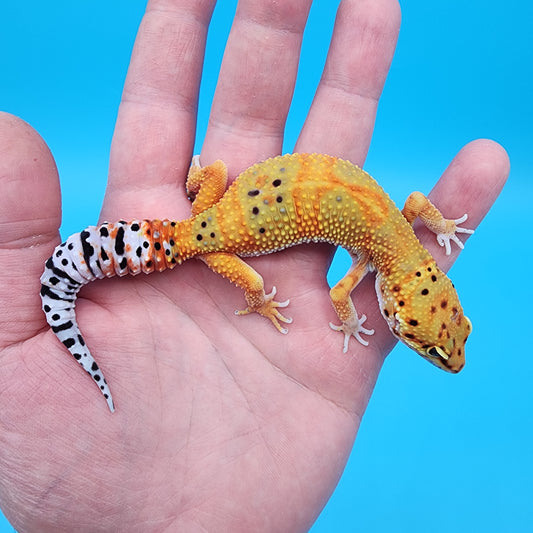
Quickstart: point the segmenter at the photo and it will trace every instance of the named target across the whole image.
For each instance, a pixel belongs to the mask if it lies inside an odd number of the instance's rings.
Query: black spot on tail
[[[55,292],[49,287],[43,284],[40,291],[41,296],[46,296],[54,300],[59,300],[67,302],[73,302],[74,300],[75,299],[69,298],[67,298],[63,295],[58,294]]]
[[[67,349],[71,348],[75,343],[75,340],[72,338],[68,338],[64,340],[63,343]]]
[[[86,240],[90,237],[90,233],[86,230],[85,230],[80,233],[80,240],[82,247],[84,260],[87,268],[92,275],[95,276],[95,274],[90,263],[90,259],[94,253],[94,249],[92,245]]]
[[[116,254],[120,256],[124,254],[125,248],[124,236],[125,232],[124,227],[120,227],[118,228],[117,233],[115,241],[115,250]]]
[[[56,267],[53,260],[53,257],[50,257],[46,262],[45,266],[57,277],[68,281],[72,285],[78,286],[81,284],[72,278],[65,272],[61,269]],[[67,263],[68,265],[68,260]]]
[[[56,326],[52,326],[51,328],[54,333],[56,333],[67,330],[73,327],[73,324],[70,320],[62,324]]]

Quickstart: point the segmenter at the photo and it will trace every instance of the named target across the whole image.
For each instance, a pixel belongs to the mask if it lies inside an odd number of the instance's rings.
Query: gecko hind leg
[[[292,318],[286,317],[279,312],[277,308],[283,308],[289,305],[290,300],[288,299],[283,302],[278,302],[273,299],[277,291],[275,285],[270,293],[264,295],[264,302],[257,308],[249,307],[243,310],[236,310],[234,314],[241,316],[255,312],[256,312],[270,319],[273,324],[280,333],[284,334],[288,334],[288,329],[281,326],[280,322],[289,324],[292,323]]]
[[[275,286],[270,294],[265,294],[263,279],[255,270],[238,257],[229,253],[215,252],[198,257],[210,268],[244,290],[248,307],[243,310],[235,311],[236,315],[243,315],[256,312],[270,319],[273,324],[279,332],[285,334],[289,331],[279,323],[291,323],[292,319],[281,314],[277,309],[289,306],[289,300],[282,302],[274,301],[276,291]],[[199,156],[194,156],[189,171],[186,186],[188,195],[192,200],[192,216],[196,215],[215,204],[225,194],[227,183],[227,166],[219,159],[212,164],[204,167],[200,165]]]
[[[331,329],[344,333],[343,353],[347,353],[350,338],[353,337],[364,346],[368,346],[369,342],[360,335],[373,335],[375,330],[362,327],[367,318],[364,314],[359,317],[351,298],[351,293],[368,272],[368,260],[353,258],[353,265],[349,271],[330,291],[330,297],[334,308],[338,316],[342,323],[339,325],[329,324]]]
[[[188,197],[192,200],[192,215],[194,216],[212,206],[222,197],[226,190],[227,184],[227,167],[220,159],[209,165],[201,167],[199,155],[195,155],[192,160],[186,183],[186,189]]]
[[[275,287],[269,294],[265,294],[263,278],[251,267],[236,255],[224,252],[213,252],[199,257],[210,269],[226,278],[244,291],[246,301],[248,305],[246,309],[234,312],[237,315],[244,315],[253,313],[257,313],[269,319],[280,333],[286,334],[288,330],[281,326],[280,322],[288,324],[292,322],[291,318],[286,317],[279,312],[278,308],[283,308],[288,306],[289,300],[282,302],[275,301],[274,298],[276,291]]]

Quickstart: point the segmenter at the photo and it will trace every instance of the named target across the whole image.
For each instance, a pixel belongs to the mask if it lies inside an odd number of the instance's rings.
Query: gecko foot
[[[356,317],[338,326],[330,322],[329,324],[332,329],[344,333],[343,353],[347,353],[350,337],[354,336],[358,342],[365,346],[368,346],[369,342],[362,338],[361,334],[370,335],[374,335],[374,330],[365,328],[361,325],[366,321],[367,317],[363,314],[360,318]]]
[[[288,324],[292,323],[292,318],[286,317],[279,312],[277,308],[283,308],[289,306],[289,300],[278,302],[273,299],[276,293],[276,289],[274,286],[271,293],[265,295],[262,303],[255,307],[249,307],[243,310],[236,310],[234,314],[240,316],[256,312],[263,316],[270,319],[273,324],[280,333],[284,334],[288,334],[288,329],[281,326],[280,322]]]
[[[438,243],[441,247],[445,247],[446,256],[451,254],[451,240],[461,249],[465,248],[461,240],[457,237],[456,233],[473,234],[474,230],[459,227],[459,224],[461,224],[467,220],[468,216],[467,213],[458,219],[444,219],[446,229],[444,232],[438,233],[436,237]]]

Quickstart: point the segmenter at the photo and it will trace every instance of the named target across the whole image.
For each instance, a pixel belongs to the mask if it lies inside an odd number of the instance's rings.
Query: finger
[[[139,29],[126,80],[111,149],[109,179],[102,216],[107,219],[143,217],[160,218],[177,215],[176,210],[188,208],[183,188],[183,181],[189,165],[194,141],[198,93],[208,25],[215,1],[150,0]]]
[[[229,175],[233,177],[245,168],[258,161],[279,153],[282,146],[284,129],[296,79],[302,37],[311,3],[311,0],[296,0],[289,2],[266,2],[262,0],[240,0],[227,44],[212,107],[209,123],[202,151],[202,162],[205,164],[222,157],[228,166]]]
[[[0,112],[0,300],[3,304],[0,311],[0,342],[2,346],[28,338],[42,328],[45,319],[40,309],[39,286],[39,280],[46,259],[59,241],[59,227],[61,219],[59,183],[55,164],[49,149],[37,133],[27,124],[12,115]]]
[[[401,14],[397,0],[343,0],[339,8],[325,68],[308,116],[296,146],[296,151],[326,153],[348,159],[361,167],[364,163],[372,135],[378,103],[394,52],[400,25]]]
[[[505,183],[510,171],[510,163],[506,151],[498,144],[490,140],[480,139],[467,144],[455,157],[431,192],[429,197],[441,211],[446,218],[456,219],[467,213],[469,219],[461,226],[471,229],[475,229],[487,213],[499,194]],[[461,251],[459,247],[453,244],[451,256],[446,256],[443,250],[436,242],[435,235],[420,224],[415,222],[415,229],[422,243],[438,261],[442,268],[449,269]],[[470,237],[466,234],[458,234],[459,238],[463,243]]]

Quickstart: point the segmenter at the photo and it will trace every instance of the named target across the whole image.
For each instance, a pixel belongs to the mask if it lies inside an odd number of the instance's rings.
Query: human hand
[[[83,288],[76,306],[78,321],[91,350],[103,368],[114,393],[117,412],[111,415],[100,395],[46,325],[39,303],[39,279],[45,261],[59,240],[60,202],[56,169],[48,149],[30,127],[5,114],[0,119],[0,300],[4,303],[0,316],[0,493],[5,513],[19,531],[190,530],[296,531],[308,529],[333,490],[345,464],[382,361],[394,342],[378,311],[371,279],[359,286],[353,297],[375,332],[367,349],[352,341],[348,354],[342,354],[342,337],[327,326],[334,318],[324,278],[333,251],[327,246],[303,246],[250,262],[264,277],[268,291],[275,283],[280,299],[291,298],[290,314],[294,320],[287,337],[280,335],[261,316],[233,317],[233,310],[244,307],[243,294],[193,260],[170,272],[97,282]],[[207,25],[214,2],[151,2],[139,31],[113,141],[109,181],[101,219],[186,218],[191,210],[183,186],[193,148],[197,97]],[[233,176],[250,164],[281,152],[285,121],[295,81],[301,37],[310,0],[296,0],[267,10],[265,1],[242,0],[228,45],[202,153],[203,164],[222,158]],[[324,76],[294,151],[331,153],[362,165],[370,142],[377,103],[393,53],[399,25],[399,6],[392,0],[342,2]],[[469,212],[469,224],[477,225],[496,196],[509,168],[504,151],[492,142],[478,140],[459,153],[433,191],[432,200],[449,216]],[[444,268],[450,264],[431,235],[420,233]]]

